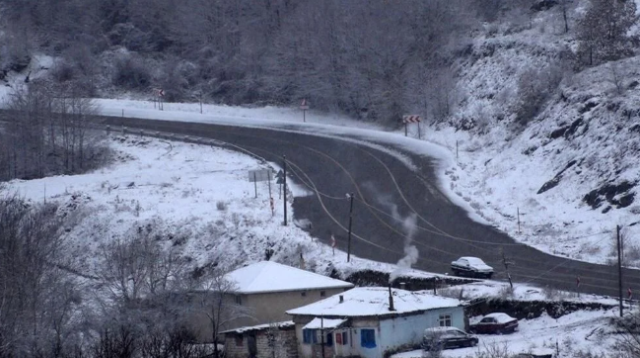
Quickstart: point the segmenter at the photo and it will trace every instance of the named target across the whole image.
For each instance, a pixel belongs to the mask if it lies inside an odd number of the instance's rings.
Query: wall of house
[[[245,337],[241,335],[231,334],[226,334],[224,342],[225,353],[225,357],[230,358],[244,358],[248,357],[248,348],[247,341]],[[240,339],[235,340],[237,335]]]
[[[384,357],[386,353],[395,352],[402,348],[409,348],[420,345],[426,328],[440,325],[439,319],[441,315],[449,315],[451,319],[451,326],[463,329],[465,328],[465,319],[463,307],[453,307],[427,311],[414,315],[400,316],[379,320],[375,317],[363,318],[351,318],[349,327],[332,330],[334,335],[332,352],[338,357],[358,356],[368,358],[377,358]],[[300,358],[318,358],[317,352],[322,352],[318,348],[308,344],[304,344],[302,328],[315,317],[309,316],[295,316],[293,319],[296,324],[296,336],[298,343],[298,353]],[[375,347],[367,348],[361,346],[361,332],[363,328],[375,330]],[[348,337],[348,344],[343,345],[336,344],[335,334],[346,332]],[[325,355],[329,358],[334,355]]]
[[[257,358],[274,358],[274,348],[269,345],[269,341],[268,330],[257,331],[247,332],[241,334],[231,333],[227,333],[224,340],[225,350],[225,357],[230,358],[248,358],[251,356],[249,352],[249,336],[255,337]],[[292,328],[278,331],[278,346],[275,350],[275,358],[298,358],[297,344],[295,330]]]
[[[291,320],[285,311],[304,306],[343,292],[350,288],[336,288],[332,289],[318,289],[302,291],[293,291],[247,295],[226,295],[224,307],[234,307],[239,297],[240,307],[234,310],[233,318],[228,320],[220,330],[223,331],[237,328]],[[199,342],[212,342],[211,322],[207,316],[207,307],[201,303],[199,299],[194,299],[193,309],[190,315],[191,329]]]
[[[253,317],[238,318],[230,323],[230,329],[240,327],[256,325],[290,320],[291,318],[285,311],[304,306],[343,292],[348,289],[339,288],[335,289],[319,289],[300,291],[292,291],[284,292],[243,295],[241,299],[243,307],[247,308],[251,313]]]
[[[331,357],[335,356],[340,357],[358,356],[368,358],[381,358],[379,346],[380,339],[381,341],[379,323],[377,318],[364,318],[360,319],[351,319],[351,327],[332,330],[325,330],[325,334],[331,332],[334,336],[332,347],[325,347],[325,357]],[[310,316],[295,316],[293,319],[296,324],[296,337],[298,344],[298,355],[302,358],[317,358],[321,357],[321,345],[304,344],[302,329],[305,325],[311,321],[314,317]],[[376,348],[367,348],[361,347],[361,338],[360,333],[362,328],[374,329],[376,338]],[[335,333],[347,332],[348,338],[348,345],[336,345]],[[320,342],[319,335],[318,342]]]
[[[465,326],[464,312],[463,307],[452,307],[427,311],[421,314],[380,320],[380,340],[378,345],[382,356],[390,352],[394,353],[403,348],[410,348],[420,345],[426,328],[432,327],[440,325],[440,315],[449,315],[451,318],[451,326],[459,328],[464,330]]]

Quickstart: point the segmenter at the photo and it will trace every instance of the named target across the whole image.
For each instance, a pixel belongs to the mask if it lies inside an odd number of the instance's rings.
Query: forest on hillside
[[[316,109],[341,111],[359,118],[390,122],[398,119],[404,111],[419,109],[437,119],[445,119],[451,109],[455,73],[453,65],[457,57],[468,55],[473,34],[483,23],[508,20],[523,26],[528,22],[535,0],[490,0],[372,1],[254,0],[232,1],[190,0],[1,0],[0,5],[6,35],[0,38],[0,70],[18,70],[26,65],[33,54],[39,52],[60,58],[53,70],[55,81],[84,81],[89,92],[107,86],[129,91],[148,91],[152,86],[163,87],[169,101],[186,101],[201,96],[220,103],[261,105],[268,104],[289,105],[307,97]]]
[[[636,21],[634,1],[596,0],[576,22],[570,19],[579,1],[565,0],[489,0],[371,1],[255,0],[232,1],[192,0],[0,0],[4,36],[0,37],[0,74],[24,68],[34,53],[44,53],[58,58],[53,73],[54,80],[82,82],[89,95],[108,88],[136,92],[148,92],[152,86],[164,88],[168,101],[190,101],[198,97],[221,103],[237,105],[291,105],[306,97],[315,109],[340,111],[358,118],[396,124],[403,113],[415,111],[435,122],[446,120],[456,102],[465,101],[455,93],[458,60],[473,56],[471,46],[474,37],[486,24],[509,23],[511,32],[529,26],[532,18],[539,11],[555,11],[566,32],[579,41],[579,48],[569,48],[554,55],[563,71],[579,69],[633,54],[633,41],[626,32]],[[550,74],[546,84],[528,90],[547,92],[557,84],[562,75]]]

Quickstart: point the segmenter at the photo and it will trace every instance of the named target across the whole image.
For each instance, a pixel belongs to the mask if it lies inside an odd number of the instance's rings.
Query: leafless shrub
[[[607,65],[608,75],[609,73],[608,79],[615,87],[617,95],[622,95],[625,89],[623,81],[624,79],[623,68],[621,68],[619,64],[615,62],[612,62]]]
[[[223,201],[218,201],[217,200],[216,205],[217,210],[222,211],[226,211],[227,209],[227,203]]]
[[[518,101],[514,110],[516,114],[516,125],[525,126],[536,116],[547,100],[555,91],[562,78],[563,74],[562,67],[556,62],[541,68],[533,68],[528,70],[521,74],[518,80]]]
[[[509,350],[508,342],[494,342],[490,343],[484,343],[482,348],[478,348],[475,357],[478,358],[510,358],[512,354]]]
[[[151,75],[149,70],[141,58],[130,56],[129,56],[116,60],[115,67],[115,71],[112,79],[112,83],[117,86],[132,90],[146,90],[151,84]]]

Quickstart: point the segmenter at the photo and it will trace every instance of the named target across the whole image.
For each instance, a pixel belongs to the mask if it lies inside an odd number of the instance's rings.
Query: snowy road
[[[434,170],[435,163],[429,158],[410,153],[402,153],[419,167],[410,169],[406,161],[384,150],[378,150],[353,141],[275,130],[180,122],[158,121],[111,117],[103,121],[116,127],[122,125],[212,138],[233,144],[270,161],[279,162],[283,154],[287,156],[291,177],[297,183],[307,186],[315,195],[297,198],[294,204],[298,219],[308,219],[312,224],[307,231],[328,244],[333,233],[340,249],[346,250],[349,202],[345,194],[351,192],[355,193],[352,252],[358,256],[384,262],[394,263],[412,252],[408,247],[413,244],[419,253],[415,268],[440,273],[448,272],[449,261],[463,255],[472,255],[481,257],[498,270],[497,279],[504,278],[499,252],[501,247],[516,264],[511,270],[515,281],[536,283],[566,290],[574,290],[577,275],[581,277],[581,291],[609,295],[617,294],[617,277],[614,267],[586,263],[553,256],[515,242],[504,233],[470,219],[466,211],[453,203],[438,188]],[[626,271],[628,286],[637,289],[632,283],[640,282],[640,272]],[[413,236],[408,243],[408,233]]]

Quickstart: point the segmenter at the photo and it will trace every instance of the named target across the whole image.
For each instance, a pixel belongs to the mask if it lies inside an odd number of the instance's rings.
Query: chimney
[[[399,285],[400,285],[400,289],[405,290],[406,290],[406,283],[404,282],[400,282]]]
[[[344,302],[344,298],[343,295],[339,295],[339,303],[343,303]]]
[[[395,311],[394,305],[392,291],[390,283],[388,286],[389,296],[389,311]]]

